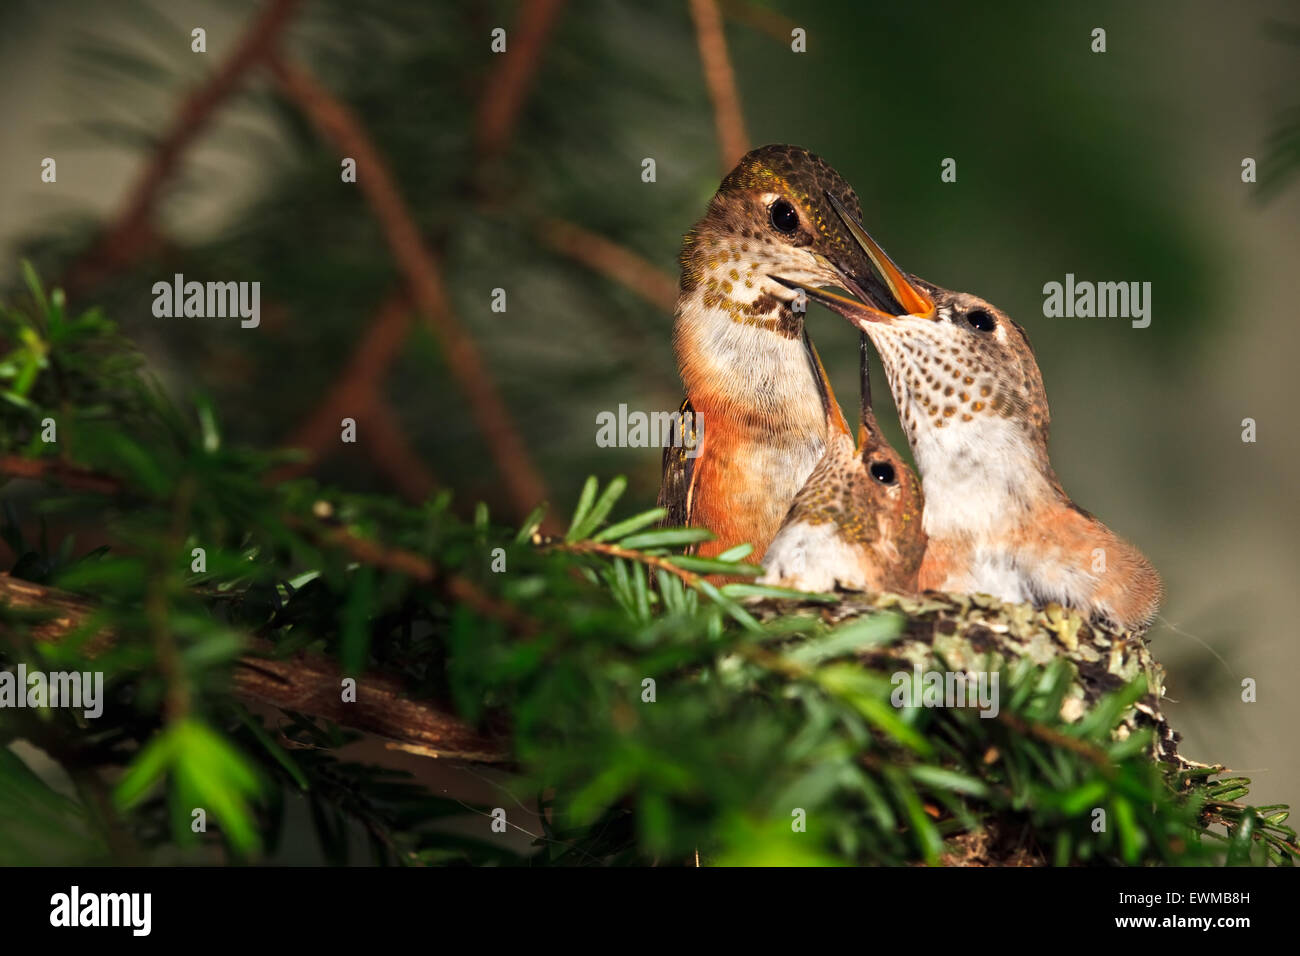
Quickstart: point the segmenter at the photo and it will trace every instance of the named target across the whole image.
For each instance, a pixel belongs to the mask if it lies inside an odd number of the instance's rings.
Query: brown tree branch
[[[410,296],[442,346],[448,368],[469,401],[471,411],[491,451],[513,505],[521,517],[547,497],[545,486],[473,340],[463,331],[448,302],[439,266],[428,250],[386,164],[355,113],[320,85],[304,67],[279,58],[272,60],[275,75],[285,95],[300,107],[321,135],[358,163],[358,181],[381,225],[390,248],[409,285]]]
[[[653,555],[604,542],[588,541],[568,542],[559,542],[549,545],[547,549],[578,554],[598,554],[608,557],[625,559],[665,571],[679,578],[687,586],[695,589],[704,578],[700,575],[677,566],[662,556]]]
[[[556,218],[542,220],[538,231],[544,242],[568,257],[626,287],[654,306],[666,312],[675,311],[679,285],[676,280],[639,255],[612,241],[579,225]]]
[[[431,561],[413,551],[390,547],[356,536],[343,527],[311,527],[300,519],[289,517],[286,523],[328,545],[339,548],[363,564],[396,572],[419,582],[439,586],[449,597],[482,615],[502,622],[522,636],[528,637],[538,633],[537,623],[512,605],[493,598],[468,579],[456,574],[444,575]]]
[[[381,397],[376,397],[367,410],[361,424],[360,434],[363,441],[372,453],[375,464],[388,475],[398,490],[411,502],[424,502],[438,486],[437,478],[416,452],[404,432],[390,403]]]
[[[433,563],[415,552],[390,547],[356,536],[343,527],[315,525],[293,515],[284,515],[285,525],[312,537],[316,541],[342,550],[363,564],[400,573],[421,583],[439,586],[448,596],[485,616],[501,621],[523,636],[531,636],[538,631],[537,623],[511,605],[494,599],[468,579],[456,574],[442,575]],[[116,479],[53,460],[32,460],[3,455],[0,459],[0,473],[64,483],[71,487],[94,485],[94,490],[115,494],[123,489]]]
[[[114,494],[120,491],[120,484],[116,479],[87,470],[75,465],[54,458],[34,459],[9,455],[0,457],[0,475],[14,478],[55,481],[69,488],[107,494]]]
[[[370,674],[358,678],[356,702],[346,704],[342,698],[342,672],[332,660],[305,652],[277,660],[272,643],[254,638],[250,643],[252,653],[239,658],[233,677],[234,691],[245,699],[330,720],[347,727],[385,737],[412,753],[480,762],[501,763],[510,760],[504,741],[483,735],[434,702],[412,699],[401,682],[390,675]],[[31,625],[28,633],[37,640],[56,642],[78,627],[96,609],[93,603],[78,596],[0,574],[0,606],[43,613],[41,620]],[[92,656],[113,641],[113,635],[106,632],[96,637],[86,652]],[[0,633],[9,631],[8,623],[0,621]]]
[[[336,379],[325,397],[282,445],[308,451],[307,459],[279,468],[272,476],[273,481],[285,480],[305,473],[330,451],[339,448],[340,420],[349,416],[360,422],[366,418],[378,399],[378,383],[403,346],[410,328],[411,304],[403,292],[388,297],[373,314],[366,331],[345,369]]]
[[[96,608],[91,602],[83,598],[10,576],[0,571],[0,606],[26,612],[44,612],[28,625],[28,634],[39,641],[57,641],[83,624],[85,620]],[[93,657],[111,643],[112,637],[105,632],[93,636],[83,648],[86,654]],[[5,623],[0,620],[0,632],[5,629]]]
[[[726,17],[764,33],[776,40],[787,45],[793,40],[792,32],[797,25],[796,21],[774,10],[768,9],[748,0],[719,0],[719,6]]]
[[[541,60],[542,49],[565,0],[523,0],[518,23],[508,34],[506,52],[498,55],[499,66],[490,77],[482,94],[477,115],[475,137],[478,156],[483,160],[491,160],[504,151]]]
[[[690,9],[695,26],[705,80],[713,104],[722,172],[729,172],[749,149],[749,139],[745,129],[735,77],[729,58],[722,19],[715,0],[690,0]]]
[[[122,209],[99,238],[71,267],[62,285],[71,295],[83,290],[131,262],[148,250],[154,241],[153,216],[163,188],[171,179],[185,151],[209,123],[217,107],[236,90],[245,74],[273,51],[299,0],[268,0],[260,15],[250,24],[230,55],[206,83],[194,90],[182,101],[169,127],[135,182]]]
[[[510,759],[504,742],[479,733],[452,714],[429,701],[411,699],[403,683],[392,676],[371,673],[357,679],[356,701],[349,703],[342,701],[343,671],[332,661],[322,656],[301,653],[285,658],[242,656],[233,677],[235,692],[247,699],[329,720],[341,725],[385,737],[403,750],[421,755],[487,763],[502,763]],[[255,641],[254,648],[266,654],[272,649],[267,642]]]
[[[372,318],[365,334],[347,366],[312,413],[283,444],[287,447],[306,450],[306,459],[276,469],[269,478],[274,483],[305,474],[324,458],[341,449],[340,432],[342,419],[350,416],[361,425],[360,436],[374,454],[374,464],[389,476],[396,488],[411,501],[423,501],[438,485],[437,477],[415,451],[396,421],[393,411],[380,393],[380,383],[387,368],[396,357],[405,341],[410,327],[411,307],[407,297],[399,292],[383,302]]]

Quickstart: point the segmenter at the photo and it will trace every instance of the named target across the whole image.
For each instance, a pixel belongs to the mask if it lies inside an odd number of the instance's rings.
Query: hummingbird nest
[[[840,601],[830,604],[770,599],[755,603],[751,610],[760,621],[798,614],[815,614],[829,629],[858,618],[884,612],[901,614],[904,628],[893,640],[859,649],[855,657],[873,670],[888,672],[901,666],[922,671],[954,671],[971,674],[1012,671],[1021,661],[1044,667],[1061,658],[1069,661],[1073,678],[1059,710],[1062,720],[1070,724],[1082,718],[1101,698],[1143,677],[1149,690],[1124,713],[1112,736],[1123,740],[1139,729],[1154,728],[1151,756],[1177,770],[1206,767],[1178,755],[1179,733],[1172,728],[1160,707],[1165,691],[1165,673],[1141,633],[1092,623],[1054,602],[1042,608],[1004,602],[988,596],[929,591],[919,594],[841,592]]]

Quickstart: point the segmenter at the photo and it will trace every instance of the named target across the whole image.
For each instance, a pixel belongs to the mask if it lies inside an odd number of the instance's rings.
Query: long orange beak
[[[873,295],[869,284],[858,281],[847,281],[848,287],[871,302],[864,302],[799,282],[774,276],[775,280],[790,288],[803,290],[808,298],[830,308],[862,329],[867,322],[889,322],[899,315],[912,315],[933,318],[936,312],[934,301],[925,291],[915,286],[843,204],[828,191],[826,195],[838,215],[887,288],[893,302],[881,301],[881,296]],[[900,312],[891,311],[896,306],[902,307]]]
[[[913,285],[882,248],[867,232],[851,213],[831,192],[827,191],[826,195],[838,215],[854,239],[871,260],[880,276],[889,288],[894,298],[904,309],[904,314],[930,316],[934,313],[935,303],[927,294]]]

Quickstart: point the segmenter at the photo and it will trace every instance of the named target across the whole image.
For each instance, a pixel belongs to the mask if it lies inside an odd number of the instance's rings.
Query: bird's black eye
[[[895,468],[887,462],[873,462],[869,467],[869,471],[873,478],[882,484],[888,485],[894,483],[896,479]]]
[[[783,199],[778,199],[770,205],[770,219],[774,228],[783,233],[791,234],[798,228],[799,218],[797,212],[791,203]]]
[[[967,320],[975,330],[983,332],[989,332],[993,330],[996,324],[996,321],[991,313],[983,309],[974,309],[966,314]]]

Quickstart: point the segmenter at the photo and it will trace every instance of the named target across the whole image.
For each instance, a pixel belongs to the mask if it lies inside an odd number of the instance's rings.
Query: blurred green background
[[[1300,14],[1291,2],[1027,3],[721,3],[749,143],[793,142],[822,154],[858,189],[867,225],[906,270],[989,298],[1026,326],[1042,367],[1054,416],[1052,458],[1071,496],[1146,551],[1169,588],[1154,646],[1169,671],[1170,716],[1185,735],[1184,753],[1251,774],[1257,803],[1300,799],[1299,698],[1284,681],[1300,670],[1295,593],[1300,571],[1295,483],[1300,453],[1287,411],[1296,406],[1297,295]],[[302,3],[285,34],[284,47],[361,116],[441,266],[455,317],[477,344],[561,511],[570,507],[587,473],[629,475],[628,509],[652,504],[660,476],[657,450],[597,447],[598,411],[674,409],[681,397],[670,345],[671,311],[557,247],[545,223],[560,218],[635,254],[674,283],[679,239],[703,211],[722,174],[715,124],[688,4],[577,0],[562,4],[504,152],[485,162],[472,132],[494,69],[489,31],[526,20],[516,3]],[[322,403],[402,276],[359,189],[339,181],[339,155],[256,69],[183,154],[154,219],[161,241],[145,258],[72,291],[74,306],[101,304],[144,349],[170,388],[213,395],[232,439],[266,446],[287,442]],[[0,243],[0,286],[17,289],[19,256],[30,256],[47,282],[59,282],[117,211],[185,96],[219,67],[263,5],[243,2],[10,3],[0,7]],[[515,518],[497,470],[434,336],[415,322],[380,385],[396,442],[331,447],[313,471],[334,484],[410,495],[450,486],[464,512],[479,498]],[[153,318],[151,285],[177,271],[190,279],[262,282],[262,327],[244,331],[237,321]],[[1042,286],[1065,278],[1152,283],[1153,323],[1140,331],[1121,319],[1045,319]],[[834,316],[817,311],[809,325],[845,406],[855,404],[856,335]],[[1240,702],[1242,678],[1258,680],[1258,703]],[[58,183],[39,181],[45,156],[58,159]],[[1241,182],[1243,158],[1257,159],[1259,183]],[[807,30],[807,53],[790,51],[791,28]],[[207,30],[207,53],[191,52],[192,28]],[[940,181],[943,158],[957,160],[957,182]],[[1258,442],[1240,440],[1245,417],[1258,422]],[[1106,29],[1107,52],[1091,52],[1093,28]],[[507,290],[507,312],[490,310],[494,288]],[[656,159],[657,182],[640,180],[645,157]]]

